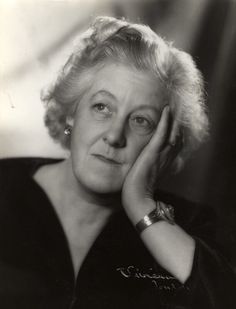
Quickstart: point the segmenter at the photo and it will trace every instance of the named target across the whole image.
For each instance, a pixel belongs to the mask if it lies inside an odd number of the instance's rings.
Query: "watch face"
[[[170,205],[167,205],[167,213],[169,213],[171,219],[174,220],[174,207]]]
[[[156,212],[156,216],[160,219],[158,220],[163,220],[169,222],[171,224],[175,224],[174,217],[174,209],[171,205],[167,205],[161,202],[157,202]]]
[[[136,224],[136,228],[139,233],[140,233],[148,227],[153,224],[157,222],[162,220],[167,222],[173,225],[175,224],[174,217],[174,208],[170,205],[165,204],[161,202],[157,201],[156,204],[156,208],[147,215]]]

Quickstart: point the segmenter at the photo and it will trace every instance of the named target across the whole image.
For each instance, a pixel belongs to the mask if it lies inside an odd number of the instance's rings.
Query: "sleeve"
[[[211,209],[207,208],[204,212],[200,211],[200,215],[195,216],[189,223],[190,227],[186,229],[192,237],[195,239],[196,245],[192,270],[190,276],[184,285],[185,289],[181,289],[176,293],[175,302],[186,306],[183,308],[200,309],[236,309],[236,275],[233,269],[223,253],[226,252],[223,248],[227,246],[219,245],[218,237],[217,235],[221,229],[217,222],[217,218]],[[225,244],[227,241],[225,238]]]

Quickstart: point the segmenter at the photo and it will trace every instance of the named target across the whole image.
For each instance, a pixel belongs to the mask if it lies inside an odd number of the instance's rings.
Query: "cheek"
[[[80,156],[88,151],[89,146],[92,144],[92,136],[91,132],[88,131],[90,130],[86,130],[78,128],[78,130],[74,131],[72,136],[71,149],[71,153],[77,156]]]
[[[96,131],[93,127],[93,123],[89,119],[87,114],[80,112],[82,113],[78,115],[73,127],[72,133],[72,137],[73,145],[77,148],[83,147],[85,145],[90,143],[90,141],[94,136]]]
[[[89,155],[94,149],[94,147],[96,151],[97,145],[101,139],[103,134],[102,128],[98,126],[93,122],[89,122],[84,118],[76,124],[73,129],[71,147],[71,154],[74,158],[78,162],[83,165],[87,159],[88,159]]]

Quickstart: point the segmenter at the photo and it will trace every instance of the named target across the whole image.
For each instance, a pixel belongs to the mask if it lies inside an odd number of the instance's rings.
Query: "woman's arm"
[[[191,273],[193,261],[195,246],[195,242],[193,238],[184,231],[181,227],[176,224],[172,225],[165,221],[161,221],[154,224],[145,230],[141,233],[141,237],[144,243],[157,262],[165,269],[170,273],[182,283],[183,283],[187,280]]]
[[[158,264],[180,281],[183,285],[188,287],[189,293],[189,297],[184,297],[185,301],[191,303],[191,308],[223,308],[224,304],[228,304],[228,308],[234,308],[232,304],[236,304],[231,298],[235,299],[233,291],[236,287],[235,277],[232,270],[218,252],[208,243],[207,226],[203,234],[200,226],[200,234],[196,231],[192,233],[191,228],[184,230],[178,225],[178,221],[173,225],[165,221],[160,221],[151,225],[141,232],[140,236],[146,246]],[[172,150],[166,141],[168,139],[169,109],[165,108],[162,113],[161,119],[157,129],[150,142],[145,148],[135,163],[127,176],[123,187],[122,196],[124,208],[129,218],[134,226],[146,215],[155,209],[156,205],[154,198],[154,185],[159,173],[165,169],[168,158]],[[177,128],[176,132],[170,134],[174,136],[178,135]],[[179,303],[183,302],[183,297]]]

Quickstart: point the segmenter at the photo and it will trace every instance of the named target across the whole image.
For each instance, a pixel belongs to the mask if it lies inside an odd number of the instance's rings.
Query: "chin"
[[[98,182],[94,182],[89,184],[90,191],[94,192],[92,193],[103,194],[116,194],[121,191],[123,185],[114,183],[108,182],[110,183],[102,182],[101,180]]]
[[[112,179],[100,176],[101,175],[90,175],[89,177],[87,174],[85,178],[79,177],[79,181],[87,191],[89,191],[94,194],[100,194],[104,195],[115,194],[121,192],[123,181],[118,179],[114,179],[114,176]]]

